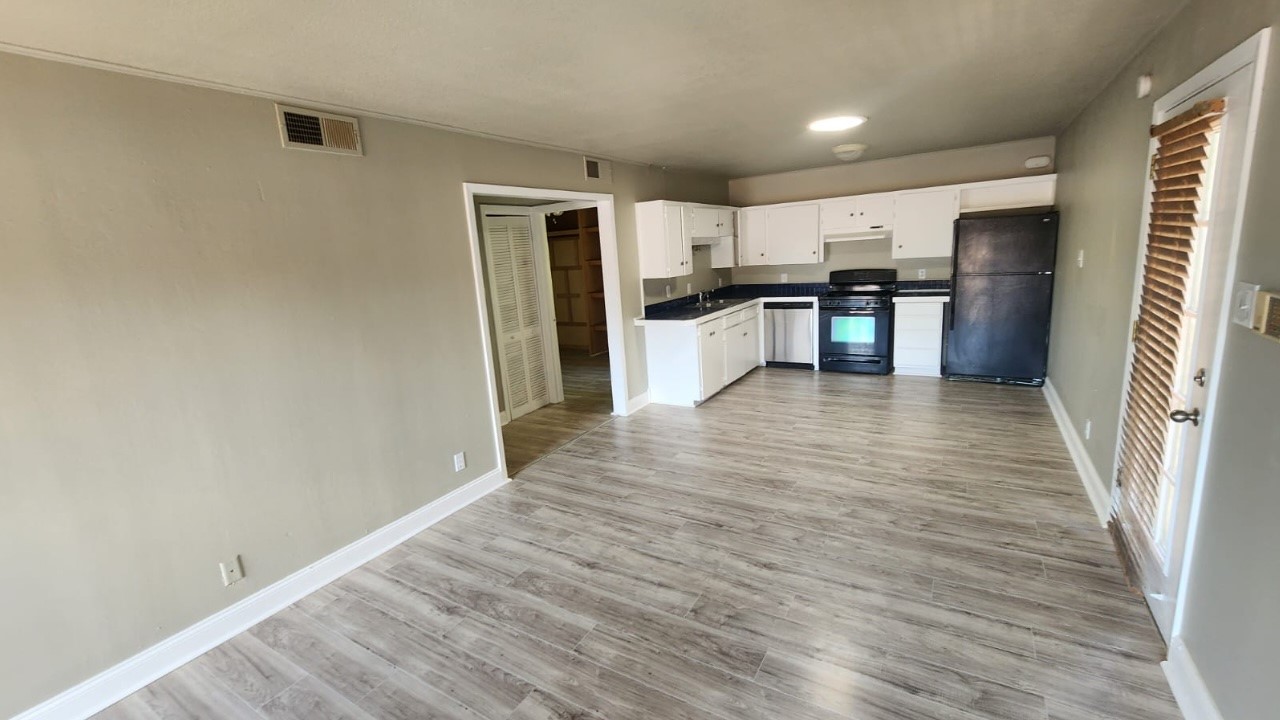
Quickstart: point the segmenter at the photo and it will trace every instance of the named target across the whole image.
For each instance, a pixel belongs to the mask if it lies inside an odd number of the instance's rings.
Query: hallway
[[[508,474],[513,476],[527,466],[582,434],[603,424],[611,418],[612,404],[608,354],[592,356],[579,352],[561,350],[561,363],[564,391],[564,402],[548,405],[507,423],[502,430]]]

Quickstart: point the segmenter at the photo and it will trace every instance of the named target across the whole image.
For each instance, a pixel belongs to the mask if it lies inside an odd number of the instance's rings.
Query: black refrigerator
[[[945,375],[950,379],[1010,383],[1042,386],[1046,374],[1058,224],[1058,212],[994,217],[961,218],[955,222],[952,291],[946,346]]]

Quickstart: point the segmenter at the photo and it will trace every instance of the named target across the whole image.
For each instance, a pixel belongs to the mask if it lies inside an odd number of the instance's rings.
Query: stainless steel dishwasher
[[[764,329],[764,358],[768,367],[776,367],[814,369],[814,328],[815,308],[812,302],[793,301],[765,302],[763,321]]]

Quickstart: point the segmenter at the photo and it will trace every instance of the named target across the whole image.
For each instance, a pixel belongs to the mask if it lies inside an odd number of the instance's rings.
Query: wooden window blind
[[[1171,400],[1186,328],[1184,309],[1196,250],[1200,243],[1207,164],[1225,112],[1225,99],[1200,102],[1186,112],[1150,129],[1158,145],[1151,162],[1152,194],[1137,321],[1133,328],[1133,350],[1117,481],[1120,487],[1110,526],[1131,572],[1140,574],[1155,559],[1153,543],[1156,538],[1161,488],[1169,453]]]

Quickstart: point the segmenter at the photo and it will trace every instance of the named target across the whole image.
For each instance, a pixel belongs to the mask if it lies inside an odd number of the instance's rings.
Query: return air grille
[[[287,148],[301,149],[343,154],[363,155],[357,119],[298,108],[276,105],[282,145]]]

